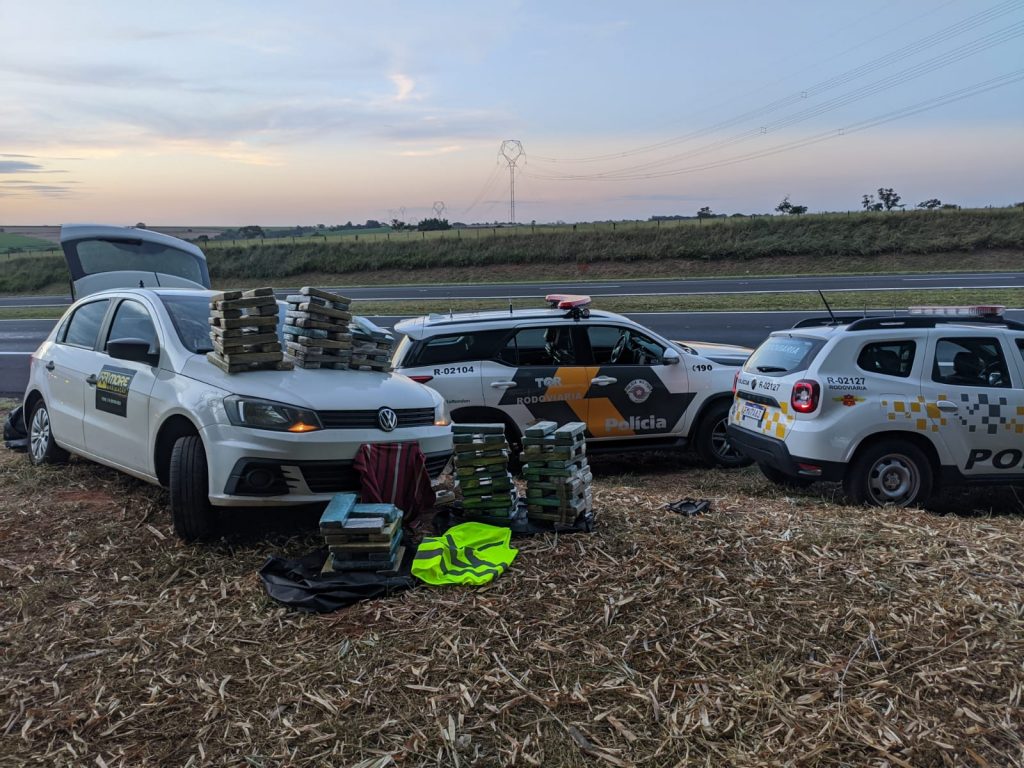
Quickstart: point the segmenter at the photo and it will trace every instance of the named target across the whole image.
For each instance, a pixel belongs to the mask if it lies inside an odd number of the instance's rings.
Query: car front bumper
[[[201,430],[209,472],[209,499],[214,506],[290,506],[326,502],[337,492],[358,490],[360,483],[352,464],[360,446],[365,443],[402,442],[418,442],[427,460],[427,468],[433,480],[443,470],[452,454],[452,436],[449,428],[427,427],[408,429],[386,435],[366,430],[326,430],[297,434],[248,429],[218,424]]]
[[[729,424],[727,428],[727,434],[732,445],[741,453],[757,463],[771,467],[787,475],[795,478],[831,481],[841,481],[845,471],[845,465],[841,463],[823,461],[811,458],[792,456],[783,440],[754,432]]]

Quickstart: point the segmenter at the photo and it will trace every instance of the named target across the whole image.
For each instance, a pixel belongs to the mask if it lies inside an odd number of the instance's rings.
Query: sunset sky
[[[841,2],[442,2],[67,2],[0,0],[0,224],[58,224],[68,221],[163,225],[331,224],[399,216],[413,222],[432,214],[433,202],[443,200],[447,219],[467,222],[509,220],[509,171],[497,155],[503,139],[518,139],[525,150],[516,179],[518,221],[646,218],[654,214],[693,214],[703,205],[725,212],[768,212],[786,195],[813,211],[857,209],[862,194],[892,185],[911,206],[932,196],[966,206],[1003,205],[1024,200],[1024,1]]]

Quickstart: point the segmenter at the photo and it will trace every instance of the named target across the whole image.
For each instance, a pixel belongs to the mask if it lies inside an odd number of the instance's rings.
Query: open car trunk
[[[197,246],[177,238],[143,229],[85,224],[62,225],[61,242],[71,279],[72,298],[76,299],[104,290],[138,287],[175,287],[195,289],[209,289],[211,285],[206,258]]]

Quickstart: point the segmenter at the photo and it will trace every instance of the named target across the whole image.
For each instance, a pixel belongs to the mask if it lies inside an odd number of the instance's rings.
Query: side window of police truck
[[[95,347],[100,328],[108,307],[109,299],[105,299],[85,304],[78,308],[63,331],[63,338],[57,338],[59,342],[73,346],[91,349]]]
[[[489,359],[495,354],[496,348],[506,335],[505,331],[482,331],[478,332],[433,336],[417,344],[415,349],[411,350],[407,359],[402,362],[402,367],[411,367],[449,365],[457,363],[473,363]]]
[[[642,333],[631,328],[611,326],[588,326],[587,333],[594,365],[656,365],[663,359],[665,352],[664,346]]]
[[[784,375],[797,371],[805,370],[825,343],[823,340],[802,337],[780,336],[771,337],[755,350],[744,366],[744,371],[772,375]]]
[[[857,366],[862,370],[875,374],[906,378],[910,376],[913,365],[916,348],[915,341],[905,340],[903,341],[890,341],[867,344],[861,351],[857,360]]]
[[[132,339],[140,339],[149,343],[151,351],[156,351],[158,347],[158,339],[155,327],[149,312],[138,301],[126,300],[120,303],[116,310],[104,346],[104,350],[111,340]]]
[[[496,356],[499,361],[511,366],[545,366],[576,365],[577,359],[571,326],[556,327],[540,327],[520,329],[510,338]]]
[[[1012,386],[1006,361],[998,338],[987,337],[938,338],[932,372],[933,381],[954,386],[1006,388]]]

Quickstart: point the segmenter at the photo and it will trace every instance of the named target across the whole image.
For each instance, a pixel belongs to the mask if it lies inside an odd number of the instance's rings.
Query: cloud
[[[36,163],[17,160],[0,160],[0,174],[35,173],[44,171],[44,167]],[[11,155],[4,155],[5,157]]]
[[[635,194],[625,195],[615,198],[619,200],[640,201],[705,201],[711,198],[683,194],[665,193],[651,193],[647,194]]]
[[[463,147],[459,145],[441,146],[440,147],[416,150],[405,150],[394,153],[396,155],[402,157],[432,157],[444,155],[462,151]]]
[[[391,75],[389,78],[396,87],[397,91],[394,97],[394,101],[401,102],[409,99],[416,85],[414,81],[408,76],[399,73]]]
[[[14,180],[0,180],[0,197],[15,198],[21,198],[40,197],[53,198],[70,197],[79,191],[69,186],[77,182],[67,182],[67,184],[43,184],[32,181]]]

